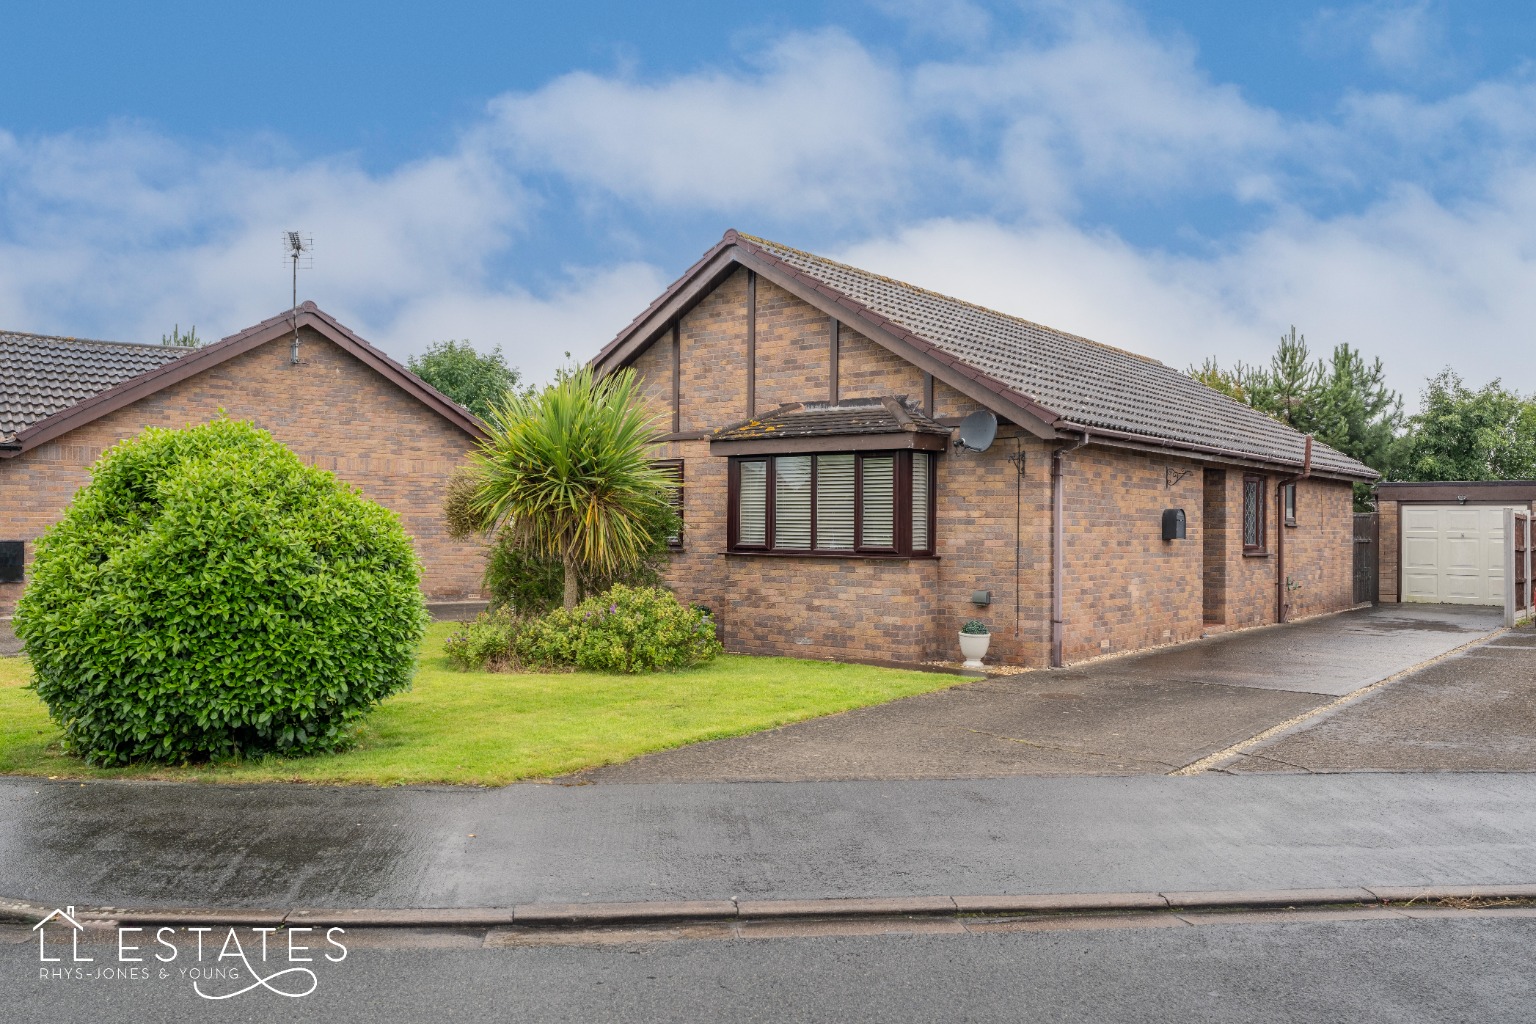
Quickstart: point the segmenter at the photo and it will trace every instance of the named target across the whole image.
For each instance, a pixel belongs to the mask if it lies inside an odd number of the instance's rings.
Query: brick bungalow
[[[680,597],[714,609],[728,649],[740,652],[899,662],[957,658],[957,631],[969,617],[985,620],[993,632],[990,660],[1029,666],[1057,665],[1199,637],[1205,633],[1336,611],[1352,606],[1352,482],[1376,478],[1373,470],[1191,380],[1159,362],[767,241],[731,231],[592,360],[601,373],[634,366],[665,433],[657,451],[681,477],[684,526],[668,576]],[[996,417],[996,440],[982,452],[955,446],[956,427],[978,411]]]
[[[224,416],[254,421],[310,463],[332,471],[399,515],[424,565],[423,589],[429,598],[451,600],[479,597],[484,561],[481,545],[448,538],[441,514],[441,500],[451,472],[482,433],[473,416],[307,301],[295,317],[287,312],[198,350],[0,332],[0,554],[13,575],[18,547],[30,561],[34,541],[57,520],[104,450],[149,426],[176,427]],[[23,584],[0,581],[0,620],[12,614]]]

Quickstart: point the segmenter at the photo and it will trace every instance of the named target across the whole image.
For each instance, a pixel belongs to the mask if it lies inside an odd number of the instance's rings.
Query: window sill
[[[1247,551],[1243,552],[1243,558],[1266,558],[1271,557],[1271,553],[1266,550],[1264,551]]]
[[[828,560],[832,561],[845,560],[920,561],[936,561],[940,558],[935,554],[921,554],[907,555],[891,553],[814,552],[725,550],[719,554],[726,557],[755,558],[794,558]]]

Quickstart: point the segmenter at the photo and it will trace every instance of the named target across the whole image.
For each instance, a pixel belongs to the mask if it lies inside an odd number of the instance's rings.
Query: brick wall
[[[682,598],[714,609],[728,650],[810,657],[895,661],[958,660],[958,630],[966,618],[981,618],[994,631],[989,660],[1038,666],[1049,662],[1051,563],[1051,453],[1054,446],[1005,423],[987,453],[945,451],[937,460],[937,559],[836,559],[726,554],[726,458],[710,456],[707,440],[675,440],[658,446],[657,457],[684,459],[684,547],[672,559],[668,580]],[[1237,625],[1274,621],[1273,559],[1244,559],[1237,541],[1243,472],[1233,467],[1207,502],[1202,464],[1187,459],[1092,446],[1066,456],[1065,655],[1071,661],[1198,637],[1213,602]],[[680,426],[684,433],[714,430],[743,420],[747,409],[747,278],[738,269],[681,319]],[[790,402],[827,400],[831,370],[827,315],[769,282],[757,280],[756,395],[759,412]],[[1349,484],[1303,483],[1303,525],[1290,531],[1295,570],[1303,580],[1296,613],[1348,605],[1350,557]],[[924,377],[918,369],[847,326],[840,331],[839,394],[843,399],[904,394],[921,403]],[[672,359],[668,334],[633,360],[657,416],[670,425]],[[941,382],[934,382],[934,415],[960,418],[980,406]],[[1187,512],[1187,539],[1168,543],[1161,540],[1161,511],[1176,507]],[[991,605],[973,605],[974,591],[991,591]],[[1222,580],[1219,596],[1207,601],[1207,583]],[[1206,509],[1219,512],[1207,535]],[[1022,476],[1009,456],[1022,455]]]
[[[108,447],[148,426],[178,427],[215,418],[222,411],[232,419],[251,419],[310,463],[333,472],[399,515],[424,565],[423,589],[429,597],[445,599],[479,597],[484,563],[483,545],[448,538],[440,512],[445,481],[474,442],[467,435],[319,334],[307,329],[302,338],[302,365],[290,365],[289,339],[276,340],[169,387],[0,464],[0,537],[26,540],[30,561],[34,539],[58,519],[78,488],[89,480],[89,469]],[[12,613],[21,585],[0,585],[0,617]]]
[[[1203,631],[1202,467],[1196,462],[1092,445],[1064,456],[1064,661],[1070,661],[1197,638]],[[1162,512],[1169,508],[1182,508],[1186,514],[1186,540],[1162,541]]]
[[[1311,479],[1298,482],[1296,527],[1283,527],[1276,492],[1280,477],[1272,474],[1262,476],[1266,507],[1266,548],[1259,554],[1244,553],[1241,530],[1244,471],[1234,469],[1227,474],[1226,499],[1230,507],[1231,539],[1227,554],[1227,624],[1235,628],[1276,622],[1277,546],[1281,529],[1285,531],[1286,575],[1300,586],[1290,592],[1291,619],[1353,606],[1353,509],[1352,486],[1346,482]]]
[[[1285,535],[1285,573],[1297,586],[1289,591],[1290,618],[1294,619],[1353,606],[1353,491],[1352,484],[1313,479],[1298,482],[1296,527],[1283,527]]]

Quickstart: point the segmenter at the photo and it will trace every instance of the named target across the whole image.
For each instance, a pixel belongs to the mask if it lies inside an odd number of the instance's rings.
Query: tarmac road
[[[393,942],[353,935],[345,962],[315,964],[316,988],[305,998],[285,998],[260,988],[218,1004],[200,999],[185,979],[41,980],[33,938],[16,926],[0,928],[0,993],[9,1020],[70,1024],[114,1020],[242,1021],[537,1021],[541,1024],[616,1022],[834,1022],[850,1024],[1037,1021],[1127,1024],[1292,1024],[1497,1024],[1529,1021],[1536,990],[1531,968],[1536,918],[1477,915],[1424,920],[1307,920],[951,935],[863,936],[685,941],[578,947],[481,948],[476,941],[449,934]],[[106,948],[86,944],[81,953],[110,959]],[[228,983],[208,983],[207,992],[235,991]]]

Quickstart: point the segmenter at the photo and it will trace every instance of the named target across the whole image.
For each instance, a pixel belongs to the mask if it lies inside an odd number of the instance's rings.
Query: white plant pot
[[[990,634],[973,634],[959,633],[961,649],[965,659],[963,667],[970,668],[983,668],[982,661],[988,650],[990,643]]]

